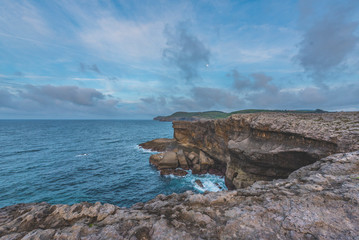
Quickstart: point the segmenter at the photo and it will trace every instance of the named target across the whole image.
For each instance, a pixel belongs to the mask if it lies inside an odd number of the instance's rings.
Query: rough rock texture
[[[159,138],[160,139],[156,139],[140,144],[139,145],[139,146],[145,149],[149,149],[153,151],[161,152],[173,150],[175,148],[176,148],[177,143],[175,139]]]
[[[359,233],[359,151],[348,153],[331,155],[307,166],[303,167],[289,175],[288,179],[280,179],[272,181],[260,181],[247,188],[215,193],[195,194],[191,192],[166,196],[160,194],[154,199],[146,203],[139,203],[128,209],[108,204],[102,204],[78,203],[71,206],[65,205],[50,205],[45,203],[25,204],[20,204],[0,209],[0,239],[155,239],[335,239],[358,239]]]
[[[190,122],[173,122],[174,138],[178,141],[178,146],[189,149],[197,153],[202,152],[213,161],[212,169],[218,169],[222,166],[226,166],[226,184],[230,189],[246,187],[259,180],[270,180],[280,178],[285,178],[296,169],[314,162],[333,153],[353,151],[359,149],[359,112],[342,112],[338,113],[309,114],[273,113],[245,114],[233,115],[227,119]]]

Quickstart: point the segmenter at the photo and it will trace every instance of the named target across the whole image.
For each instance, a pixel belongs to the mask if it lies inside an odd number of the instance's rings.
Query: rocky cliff
[[[160,194],[154,199],[146,203],[139,203],[128,209],[108,204],[102,204],[78,203],[71,206],[65,205],[50,205],[45,203],[21,204],[7,207],[0,209],[0,239],[159,239],[316,239],[358,239],[359,233],[359,151],[347,153],[332,155],[293,172],[288,178],[271,181],[260,181],[247,188],[215,193],[195,194],[191,192],[166,196]]]
[[[50,205],[46,203],[20,204],[0,209],[0,239],[203,239],[358,239],[359,233],[359,150],[359,113],[297,114],[258,114],[238,115],[222,120],[191,122],[174,122],[175,140],[162,139],[147,144],[147,147],[159,146],[158,150],[167,152],[152,157],[152,162],[160,168],[167,169],[178,167],[199,168],[198,171],[211,171],[224,167],[228,185],[238,189],[215,193],[195,194],[191,192],[166,196],[160,195],[146,203],[139,203],[129,208],[123,208],[109,204],[80,203],[72,205]]]
[[[224,169],[227,186],[231,189],[246,187],[259,180],[270,180],[287,177],[290,173],[299,168],[314,162],[324,157],[334,153],[353,151],[359,149],[359,112],[351,113],[331,113],[315,114],[279,113],[237,114],[226,119],[216,120],[203,120],[194,122],[178,121],[173,122],[174,136],[178,146],[171,150],[177,152],[182,148],[187,161],[187,165],[200,174],[215,169]],[[161,166],[161,162],[157,161],[154,165]],[[191,153],[196,157],[189,157]],[[176,167],[181,165],[171,165]]]

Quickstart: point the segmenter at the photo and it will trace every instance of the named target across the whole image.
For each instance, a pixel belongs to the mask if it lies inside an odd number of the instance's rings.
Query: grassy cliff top
[[[281,112],[302,113],[320,113],[327,112],[319,109],[313,110],[276,110],[254,109],[244,109],[246,110],[241,110],[228,113],[220,111],[216,111],[194,112],[176,112],[168,116],[158,116],[154,118],[154,120],[165,121],[176,121],[180,120],[189,121],[193,121],[201,119],[219,119],[228,117],[234,114],[256,113],[263,112]]]

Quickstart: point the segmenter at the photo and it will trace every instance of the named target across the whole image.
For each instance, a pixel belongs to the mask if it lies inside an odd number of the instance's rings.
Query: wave
[[[199,193],[203,193],[207,191],[212,192],[217,192],[225,190],[227,190],[227,188],[225,184],[224,177],[219,176],[210,174],[206,174],[200,175],[194,174],[193,175],[191,170],[188,170],[186,176],[176,176],[172,174],[163,176],[163,177],[173,179],[171,180],[178,181],[179,184],[189,186],[195,191]],[[199,186],[196,182],[196,180],[200,180],[203,186],[203,187]]]
[[[135,149],[145,153],[149,153],[156,154],[161,152],[155,151],[154,151],[147,149],[142,148],[142,147],[137,144],[138,145],[135,145],[134,149],[135,147]]]
[[[86,157],[92,155],[88,153],[82,153],[84,154],[79,154],[74,157]]]

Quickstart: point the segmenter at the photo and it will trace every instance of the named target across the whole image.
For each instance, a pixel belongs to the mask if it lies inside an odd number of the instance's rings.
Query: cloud
[[[81,30],[78,34],[79,38],[90,51],[95,53],[98,57],[102,57],[108,61],[109,57],[112,61],[122,62],[124,61],[134,63],[138,62],[141,60],[160,60],[161,48],[164,44],[164,40],[161,31],[165,25],[161,22],[140,22],[125,20],[120,20],[109,14],[104,16],[100,16],[96,19],[90,18],[85,20],[86,25]]]
[[[226,90],[217,88],[201,87],[195,87],[192,89],[193,97],[194,101],[202,108],[210,108],[215,106],[229,108],[241,107],[242,102],[237,96]]]
[[[166,44],[166,48],[164,48],[162,56],[163,56],[164,61],[178,68],[181,72],[186,81],[189,82],[199,77],[198,69],[202,66],[209,64],[210,58],[210,50],[205,46],[203,42],[194,35],[189,32],[189,27],[187,22],[181,22],[172,28],[167,24],[164,30],[164,34],[167,40]]]
[[[122,109],[119,108],[120,100],[103,94],[96,89],[88,88],[82,88],[75,86],[63,86],[43,85],[39,86],[27,85],[23,88],[12,91],[4,88],[0,90],[0,109],[5,113],[4,109],[16,113],[14,116],[24,115],[23,116],[39,118],[39,117],[54,118],[87,118],[91,117],[100,118],[117,117],[124,113]]]
[[[169,105],[174,111],[198,111],[217,110],[219,109],[226,110],[242,108],[244,102],[237,96],[230,91],[225,89],[218,88],[200,87],[193,87],[190,91],[189,97],[179,96],[173,96],[170,98]]]
[[[249,78],[245,76],[240,74],[237,70],[233,69],[229,74],[228,72],[227,77],[232,77],[233,79],[233,85],[236,90],[240,92],[241,92],[250,87],[251,83]]]
[[[249,91],[263,91],[268,92],[273,94],[279,91],[278,87],[273,84],[272,82],[273,78],[263,73],[253,73],[248,76],[245,76],[241,74],[236,70],[232,70],[227,76],[232,77],[233,79],[233,85],[235,89],[239,92],[243,92],[244,90]]]
[[[40,86],[26,85],[26,91],[22,92],[20,96],[42,103],[46,103],[50,99],[57,101],[69,102],[73,104],[89,106],[93,106],[96,101],[100,99],[104,99],[104,95],[100,92],[94,89],[88,88],[80,88],[76,86],[54,86],[50,85]]]
[[[351,21],[350,17],[352,8],[356,7],[354,2],[347,2],[347,4],[343,4],[337,7],[332,7],[327,14],[318,20],[314,20],[315,22],[310,28],[305,31],[302,41],[299,44],[299,50],[294,59],[297,62],[309,73],[313,76],[315,80],[321,82],[327,74],[339,66],[343,65],[348,55],[354,51],[358,43],[359,39],[355,34],[359,24],[358,21]],[[301,7],[305,9],[304,13],[308,19],[308,12],[313,11],[308,7]]]
[[[15,106],[13,100],[13,95],[11,93],[4,89],[0,89],[0,108],[4,107],[9,108],[13,108]]]
[[[257,90],[265,89],[263,90],[266,91],[267,91],[273,94],[274,93],[278,92],[278,89],[275,85],[271,84],[272,79],[273,78],[262,73],[253,73],[251,75],[254,81],[253,84],[252,89]]]
[[[90,71],[95,72],[99,74],[101,74],[101,72],[97,65],[95,64],[89,65],[82,63],[80,63],[80,68],[81,72],[85,72]]]

